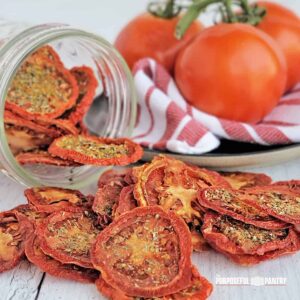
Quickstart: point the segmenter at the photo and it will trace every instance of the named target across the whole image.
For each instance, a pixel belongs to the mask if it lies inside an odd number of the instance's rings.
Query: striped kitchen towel
[[[211,151],[219,146],[221,138],[264,145],[287,144],[300,142],[300,84],[293,89],[290,93],[282,97],[276,108],[261,122],[255,125],[222,119],[203,112],[189,105],[184,99],[177,88],[174,81],[164,68],[151,59],[144,59],[136,63],[134,70],[134,79],[138,97],[138,115],[135,128],[133,134],[133,139],[142,145],[151,149],[168,150],[172,152],[190,154],[201,154]]]

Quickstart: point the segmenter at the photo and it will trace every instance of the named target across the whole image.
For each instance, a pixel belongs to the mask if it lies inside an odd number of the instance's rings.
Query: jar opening
[[[80,102],[87,93],[83,86],[92,79],[84,80],[82,86],[76,74],[86,69],[85,75],[91,72],[98,85],[94,88],[89,109],[75,123],[79,133],[86,130],[91,134],[103,137],[130,137],[134,125],[136,110],[136,96],[130,71],[118,52],[106,41],[92,34],[65,26],[49,24],[30,28],[12,39],[0,49],[0,72],[1,118],[0,127],[1,141],[0,146],[3,168],[17,180],[26,185],[35,186],[43,185],[74,188],[80,188],[88,185],[97,179],[100,173],[104,171],[104,167],[88,166],[56,166],[40,163],[19,164],[15,158],[21,153],[34,153],[45,150],[53,138],[51,135],[56,125],[63,135],[67,133],[61,127],[60,120],[67,120],[71,114],[75,115],[81,111]],[[75,106],[71,106],[58,116],[51,115],[56,122],[46,124],[36,121],[37,127],[29,127],[26,122],[18,122],[12,117],[12,121],[7,117],[6,102],[13,103],[9,109],[9,114],[24,117],[20,112],[14,109],[14,101],[25,103],[24,107],[28,110],[24,91],[31,87],[30,97],[34,96],[36,82],[43,82],[41,89],[43,97],[54,99],[68,93],[68,87],[60,91],[59,96],[51,89],[58,81],[60,88],[65,86],[64,77],[54,80],[51,72],[55,69],[56,74],[62,74],[60,67],[51,65],[49,61],[53,58],[50,56],[36,67],[31,64],[25,69],[24,64],[33,57],[38,49],[44,49],[46,45],[55,51],[64,68],[77,80],[78,85],[84,92],[79,91]],[[39,94],[39,101],[37,107],[31,103],[30,112],[44,109],[40,103],[44,103]],[[50,105],[49,111],[58,112],[64,104],[59,104],[55,109]],[[44,132],[40,125],[52,130]],[[40,69],[47,70],[41,74]]]

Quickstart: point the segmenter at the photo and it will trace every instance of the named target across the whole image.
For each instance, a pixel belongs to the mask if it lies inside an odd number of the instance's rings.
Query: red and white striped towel
[[[134,70],[134,79],[138,95],[138,116],[133,135],[134,140],[144,146],[154,149],[162,150],[166,149],[172,152],[191,154],[200,154],[208,152],[218,147],[220,143],[220,138],[238,141],[254,143],[264,145],[287,144],[300,142],[300,84],[292,91],[288,94],[282,97],[276,108],[260,123],[255,125],[221,119],[203,112],[189,105],[184,99],[177,88],[174,81],[164,68],[151,59],[143,59],[136,64]]]

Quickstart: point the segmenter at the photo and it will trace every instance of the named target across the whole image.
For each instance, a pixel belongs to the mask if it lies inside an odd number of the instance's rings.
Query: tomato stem
[[[255,26],[259,24],[265,15],[266,11],[265,9],[256,5],[249,5],[248,0],[193,0],[192,4],[188,8],[186,12],[177,25],[175,34],[176,38],[181,39],[193,21],[195,21],[202,12],[208,7],[213,4],[218,4],[221,15],[222,22],[229,23],[235,23],[237,22],[250,24]],[[240,9],[239,13],[235,13],[234,9],[232,8],[236,7]]]
[[[178,6],[175,0],[169,0],[165,3],[161,3],[161,1],[157,0],[159,1],[153,1],[149,3],[148,8],[148,12],[157,17],[165,19],[170,19],[176,17],[180,12],[182,8],[179,4]]]

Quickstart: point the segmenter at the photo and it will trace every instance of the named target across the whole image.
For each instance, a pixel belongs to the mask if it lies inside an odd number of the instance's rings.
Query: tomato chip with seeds
[[[294,254],[296,252],[300,250],[300,245],[299,240],[297,243],[297,237],[295,236],[295,237],[291,244],[286,247],[287,248],[267,252],[263,255],[246,255],[248,254],[240,255],[233,255],[228,253],[224,253],[229,259],[236,263],[240,265],[246,266],[250,266],[258,264],[265,261],[278,258],[282,256]],[[296,234],[294,232],[293,235],[295,235]]]
[[[201,208],[197,200],[197,194],[199,190],[212,186],[229,186],[227,182],[218,174],[214,172],[188,165],[178,160],[162,156],[156,156],[151,163],[138,167],[133,168],[133,175],[135,183],[134,196],[140,206],[155,205],[161,205],[164,209],[174,211],[177,215],[182,217],[187,223],[192,222],[194,218],[202,219]]]
[[[32,53],[29,59],[32,60],[37,59],[35,58],[42,59],[46,59],[51,61],[60,65],[64,65],[63,64],[57,52],[51,46],[47,45],[40,47],[39,49]]]
[[[290,245],[294,237],[290,228],[273,230],[269,230],[257,227],[231,218],[231,217],[224,215],[219,215],[212,212],[205,213],[205,216],[202,231],[204,237],[211,246],[222,252],[233,254],[255,254],[262,255],[267,252],[286,248]]]
[[[49,213],[57,211],[77,211],[82,212],[82,209],[87,209],[91,208],[93,200],[93,196],[90,195],[86,196],[79,191],[54,187],[35,187],[33,188],[26,189],[24,193],[28,201],[31,205],[35,206],[38,211],[48,212]]]
[[[82,165],[73,161],[64,160],[60,158],[52,156],[46,151],[38,150],[34,150],[36,151],[26,152],[22,152],[16,155],[16,157],[15,157],[18,162],[19,163],[23,165],[42,164],[57,166],[64,167],[77,167]]]
[[[290,180],[288,181],[281,181],[273,183],[273,186],[278,186],[285,187],[294,192],[300,193],[300,180]]]
[[[271,216],[262,209],[249,204],[249,199],[252,198],[256,199],[256,197],[252,197],[247,191],[241,190],[236,190],[225,188],[212,187],[207,189],[202,190],[198,195],[198,201],[202,206],[232,217],[233,218],[255,226],[267,229],[278,229],[285,228],[289,226],[287,223],[278,220]]]
[[[41,118],[57,118],[74,105],[78,96],[78,88],[76,80],[70,72],[61,65],[52,61],[42,58],[37,59],[37,55],[36,57],[26,59],[16,74],[7,93],[6,104],[6,109],[10,110],[17,114],[29,119],[34,120]]]
[[[126,165],[137,161],[143,156],[143,151],[141,147],[130,140],[125,138],[112,139],[108,138],[101,138],[92,136],[72,135],[68,135],[55,139],[48,150],[50,154],[69,160],[73,160],[79,163],[91,165],[105,166],[110,165]]]
[[[81,121],[82,121],[85,115],[89,109],[93,101],[98,83],[93,71],[90,67],[84,66],[79,67],[75,67],[70,70],[72,75],[74,76],[77,82],[79,89],[79,94],[75,106],[69,110],[64,113],[63,118],[66,118],[72,122],[72,123],[76,124]]]
[[[272,180],[270,177],[265,174],[255,173],[234,172],[222,172],[220,173],[223,177],[230,185],[233,189],[240,189],[253,187],[258,186],[265,186],[271,184]]]
[[[275,186],[271,186],[267,187],[261,187],[253,189],[248,189],[247,192],[249,195],[247,198],[248,203],[259,209],[263,209],[266,213],[276,218],[285,222],[293,224],[298,225],[300,224],[300,193],[292,191],[285,187]]]
[[[47,255],[41,250],[40,245],[40,240],[34,233],[30,238],[26,240],[25,247],[25,253],[28,260],[43,271],[53,276],[76,281],[83,283],[94,283],[99,276],[99,272],[93,269],[89,269],[85,268],[72,264],[64,264],[58,261]]]
[[[90,249],[100,231],[96,224],[97,217],[93,213],[88,211],[76,212],[59,211],[53,213],[37,226],[36,232],[40,240],[40,247],[44,253],[63,263],[73,264],[87,268],[93,268],[90,256]]]
[[[12,269],[17,266],[20,261],[24,255],[24,242],[25,236],[21,229],[21,225],[18,220],[15,212],[13,210],[0,213],[0,273],[4,272],[4,271]]]
[[[151,298],[147,298],[147,300],[204,300],[208,298],[212,292],[213,288],[212,284],[205,278],[201,276],[194,266],[192,269],[192,277],[190,286],[187,288],[174,294],[169,295],[160,297]],[[100,277],[96,281],[96,286],[99,292],[109,299],[114,300],[135,300],[139,299],[142,300],[146,298],[126,296],[123,292],[112,287],[108,284]]]
[[[191,262],[190,258],[192,250],[191,239],[188,228],[184,221],[173,213],[165,211],[158,206],[142,207],[136,208],[120,216],[100,233],[97,238],[92,249],[92,260],[94,267],[100,271],[103,278],[106,282],[114,288],[119,289],[128,296],[151,297],[158,297],[177,292],[188,287],[191,282]]]

